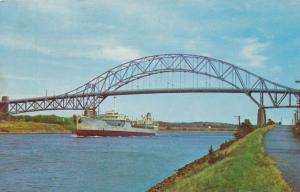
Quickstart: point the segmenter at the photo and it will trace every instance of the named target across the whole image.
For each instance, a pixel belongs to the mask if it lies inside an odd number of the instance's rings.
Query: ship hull
[[[158,128],[138,128],[132,127],[130,122],[121,122],[117,121],[112,124],[105,121],[84,116],[80,118],[80,123],[75,127],[77,127],[76,134],[81,137],[97,136],[106,137],[116,137],[123,136],[121,137],[132,136],[149,136],[156,135]]]
[[[152,136],[156,134],[154,133],[150,133],[136,132],[118,131],[112,131],[104,130],[106,131],[100,130],[77,130],[76,133],[78,136],[85,137],[93,136],[110,137],[119,137],[138,136]]]

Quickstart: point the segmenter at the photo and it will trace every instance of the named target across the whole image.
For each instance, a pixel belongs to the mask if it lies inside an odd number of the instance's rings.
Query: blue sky
[[[300,61],[300,0],[256,1],[206,1],[202,0],[194,1],[102,1],[88,0],[84,1],[64,0],[26,0],[22,1],[10,0],[0,0],[0,95],[8,95],[12,98],[32,97],[45,95],[47,89],[48,95],[64,93],[99,75],[114,66],[139,57],[164,53],[188,53],[208,56],[226,61],[246,69],[273,81],[296,88],[300,86],[294,83],[294,79],[300,79],[299,73]],[[117,98],[117,109],[131,117],[139,117],[141,113],[149,111],[158,119],[170,121],[210,121],[237,122],[233,115],[241,115],[255,121],[257,108],[249,98],[243,95],[230,95],[187,94],[183,95],[154,95],[126,96]],[[268,110],[267,115],[277,120],[282,119],[286,122],[290,122],[292,115],[292,109]],[[103,103],[101,111],[112,109],[112,98]],[[55,112],[55,114],[72,115],[74,111],[69,112]]]

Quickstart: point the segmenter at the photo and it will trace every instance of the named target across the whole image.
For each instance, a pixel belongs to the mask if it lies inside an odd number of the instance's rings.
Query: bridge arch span
[[[117,66],[103,73],[97,77],[77,88],[63,95],[65,96],[74,95],[97,94],[104,94],[110,92],[116,91],[123,86],[142,78],[160,73],[175,72],[184,72],[197,74],[211,77],[224,82],[230,85],[235,89],[249,96],[260,108],[269,107],[278,107],[285,101],[288,96],[291,101],[293,96],[298,98],[298,94],[292,94],[298,91],[288,87],[266,79],[239,67],[224,61],[204,56],[188,54],[163,54],[159,55],[148,56],[130,61]],[[106,98],[100,98],[97,102],[92,105],[97,106]],[[267,96],[270,106],[266,106],[265,101]]]
[[[162,54],[144,57],[127,62],[110,69],[88,82],[64,94],[54,96],[30,98],[14,100],[3,100],[0,104],[0,112],[4,113],[8,112],[12,114],[48,110],[95,110],[108,96],[117,95],[142,94],[165,93],[193,93],[197,92],[220,93],[242,93],[247,95],[259,107],[258,116],[258,124],[265,121],[265,108],[281,108],[285,107],[294,108],[299,107],[299,99],[300,91],[274,82],[257,75],[244,69],[224,61],[204,56],[188,54]],[[234,88],[229,90],[225,89],[201,88],[196,90],[192,89],[163,90],[121,91],[119,89],[124,86],[140,79],[157,74],[180,72],[192,73],[210,77],[224,82]]]

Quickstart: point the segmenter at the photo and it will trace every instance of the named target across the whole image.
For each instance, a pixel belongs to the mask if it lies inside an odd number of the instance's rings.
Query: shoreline
[[[67,129],[64,125],[60,124],[46,123],[26,121],[6,121],[0,123],[0,135],[3,134],[72,134],[74,130],[72,129]],[[238,129],[232,128],[218,128],[210,127],[212,128],[202,127],[171,127],[165,128],[167,127],[161,127],[158,132],[159,133],[167,133],[182,132],[180,133],[189,132],[234,132]]]
[[[165,127],[161,126],[159,130],[161,132],[182,132],[184,131],[195,132],[193,131],[197,132],[201,131],[206,132],[235,132],[239,129],[235,128],[231,128],[217,127],[210,127],[212,128],[204,127]]]
[[[19,135],[26,134],[73,134],[73,132],[72,131],[62,132],[6,132],[0,131],[0,135],[4,135],[15,134]],[[158,134],[161,133],[175,133],[177,132],[182,133],[186,132],[187,133],[191,133],[208,132],[232,132],[232,133],[235,131],[230,131],[214,130],[209,131],[207,130],[174,130],[170,131],[162,130],[164,131],[159,131]]]
[[[18,135],[27,134],[73,134],[73,132],[72,131],[62,132],[6,132],[0,131],[0,135],[7,135],[14,134]],[[161,133],[177,133],[175,132],[184,133],[191,133],[208,132],[232,132],[232,133],[235,131],[230,131],[214,130],[209,130],[211,131],[207,130],[170,130],[172,131],[168,130],[169,131],[164,130],[163,131],[159,131],[158,134]]]
[[[72,134],[72,132],[48,132],[50,133],[44,132],[25,132],[27,133],[19,132],[9,132],[11,133],[0,132],[0,135],[32,135],[36,134],[40,135],[43,134],[66,134],[64,135]]]
[[[15,134],[20,134],[18,135],[25,134],[71,134],[72,130],[71,129],[67,129],[64,125],[45,123],[32,122],[16,121],[8,121],[4,122],[0,122],[0,135]]]
[[[160,130],[159,133],[175,132],[233,132],[233,133],[236,131],[228,130]]]
[[[268,131],[276,127],[274,126],[271,126],[257,129],[240,139],[230,141],[231,143],[222,148],[222,146],[213,152],[213,156],[218,158],[213,164],[209,163],[210,158],[208,154],[199,158],[177,170],[176,173],[168,177],[159,183],[153,186],[148,190],[149,192],[168,191],[182,191],[183,189],[189,191],[234,191],[238,190],[253,191],[272,191],[275,189],[283,189],[280,191],[292,191],[292,189],[284,179],[283,176],[277,167],[275,162],[264,152],[263,139],[263,135]],[[269,181],[262,181],[261,188],[257,188],[257,182],[256,177],[259,178],[270,177],[271,175],[272,179],[266,179]],[[251,164],[252,168],[248,170],[241,162],[241,158],[246,163]],[[249,148],[249,153],[246,148],[253,143],[255,143],[254,149]],[[241,171],[243,176],[246,176],[245,181],[241,179],[239,174]],[[249,178],[254,177],[253,182],[247,181],[247,174]],[[248,157],[251,157],[253,162],[248,162]],[[237,182],[233,184],[230,180]],[[228,180],[228,176],[233,177]],[[251,169],[257,169],[256,172]],[[276,184],[272,183],[276,180]],[[239,187],[243,185],[243,189]]]

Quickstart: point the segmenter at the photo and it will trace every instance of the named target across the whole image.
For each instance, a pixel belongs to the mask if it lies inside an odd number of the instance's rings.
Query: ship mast
[[[115,113],[116,111],[116,96],[114,96],[114,100],[113,109]]]

